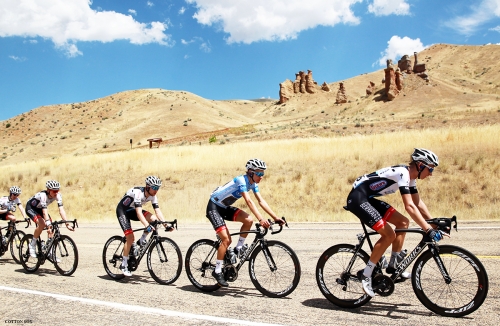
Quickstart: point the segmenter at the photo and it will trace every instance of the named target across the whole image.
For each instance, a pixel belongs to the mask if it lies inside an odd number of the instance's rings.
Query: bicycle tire
[[[123,279],[125,276],[119,268],[122,262],[123,244],[123,237],[119,236],[113,236],[107,240],[104,246],[102,255],[103,265],[106,272],[112,279],[117,280]]]
[[[78,251],[75,243],[69,236],[65,235],[61,235],[58,239],[55,240],[51,249],[51,258],[54,264],[56,269],[61,275],[65,276],[69,276],[73,274],[76,270],[78,265]]]
[[[357,274],[358,270],[364,269],[370,257],[366,252],[360,249],[350,271],[346,274],[346,270],[356,250],[355,245],[345,244],[338,244],[327,249],[319,258],[316,268],[316,278],[318,286],[322,294],[331,302],[339,307],[352,309],[362,306],[372,298],[364,292],[361,281],[357,281]],[[342,284],[337,281],[346,283]]]
[[[150,274],[157,283],[165,285],[174,283],[179,277],[182,271],[182,257],[181,252],[177,244],[171,239],[164,237],[159,237],[157,242],[150,246],[147,257],[147,264]]]
[[[280,298],[288,295],[293,292],[299,283],[301,275],[301,268],[299,260],[294,250],[284,243],[279,241],[270,240],[266,242],[266,249],[264,249],[260,246],[257,246],[250,256],[249,263],[249,270],[250,278],[256,289],[266,296],[274,298]],[[272,271],[266,258],[267,256],[271,257],[276,267],[276,271]],[[269,255],[264,254],[263,250],[267,250]]]
[[[37,240],[36,252],[37,250],[37,258],[31,257],[29,250],[29,245],[33,238],[33,234],[28,234],[23,237],[21,241],[19,251],[19,255],[21,259],[21,264],[27,273],[33,273],[38,270],[41,263],[40,256],[41,255],[40,250],[39,242]]]
[[[422,304],[430,310],[440,315],[450,317],[459,317],[467,315],[473,312],[480,307],[486,298],[489,287],[488,277],[484,267],[477,257],[463,248],[451,245],[439,246],[439,255],[451,279],[451,283],[446,284],[430,250],[423,253],[415,262],[412,273],[412,284],[415,294]]]
[[[20,250],[19,252],[20,245],[22,238],[26,235],[23,231],[17,230],[12,236],[9,243],[11,256],[16,263],[19,264],[21,263],[20,254]]]
[[[185,268],[189,281],[198,289],[204,292],[212,292],[219,289],[220,287],[217,282],[212,276],[212,272],[215,268],[217,250],[215,247],[215,241],[207,239],[203,239],[195,242],[190,246],[186,254],[185,261]],[[215,250],[215,254],[212,255],[210,261],[206,261],[212,250]]]

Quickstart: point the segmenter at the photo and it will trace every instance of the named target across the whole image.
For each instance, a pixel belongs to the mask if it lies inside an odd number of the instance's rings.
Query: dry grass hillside
[[[321,92],[317,94],[299,94],[283,105],[273,101],[257,101],[245,100],[217,101],[202,98],[188,92],[151,89],[127,91],[83,103],[62,104],[41,107],[1,122],[2,151],[0,157],[0,165],[9,165],[41,158],[53,158],[65,155],[82,155],[131,149],[129,141],[133,139],[133,148],[148,146],[147,138],[162,137],[166,143],[175,145],[208,144],[208,139],[212,134],[217,136],[217,144],[254,140],[281,139],[312,137],[334,137],[355,134],[369,134],[414,129],[439,128],[453,126],[496,124],[500,121],[500,45],[473,46],[462,46],[437,44],[419,53],[419,61],[426,63],[430,81],[426,82],[416,75],[405,75],[403,92],[392,102],[385,101],[383,95],[383,69],[344,80],[350,103],[335,105],[338,82],[330,83],[331,92]],[[377,90],[374,95],[366,96],[365,90],[371,80],[376,84]]]

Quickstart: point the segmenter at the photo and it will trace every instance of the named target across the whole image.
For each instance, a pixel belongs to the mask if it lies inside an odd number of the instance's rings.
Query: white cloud
[[[196,41],[194,39],[189,41],[187,41],[183,39],[181,39],[181,43],[184,45],[187,45],[194,42]]]
[[[142,23],[134,20],[131,16],[111,11],[97,11],[90,9],[89,0],[33,0],[29,1],[17,0],[2,0],[2,5],[0,9],[0,37],[10,37],[14,36],[25,37],[40,37],[50,39],[55,44],[56,48],[63,50],[70,57],[83,54],[77,47],[77,42],[89,41],[110,42],[117,40],[127,40],[134,44],[157,43],[163,45],[172,45],[170,36],[164,33],[167,28],[166,24],[160,22]]]
[[[474,34],[480,27],[482,25],[497,17],[500,17],[500,0],[482,0],[479,4],[475,3],[470,6],[471,13],[468,15],[457,16],[450,20],[445,22],[444,25],[448,27],[457,31],[457,32],[466,36],[470,36]]]
[[[211,51],[211,46],[210,42],[206,41],[208,42],[203,42],[200,46],[200,48],[203,52],[208,53],[212,52]]]
[[[186,54],[185,56],[184,54],[184,59],[188,59],[190,56]]]
[[[147,1],[147,5],[150,7],[153,7],[154,5],[154,3],[150,1]]]
[[[419,52],[423,50],[428,47],[423,45],[419,38],[415,39],[412,39],[406,36],[402,38],[396,35],[395,35],[387,42],[388,46],[383,53],[381,51],[381,57],[378,61],[378,64],[385,67],[387,59],[392,59],[395,63],[399,59],[404,55],[413,55],[414,52]]]
[[[500,34],[500,25],[493,28],[491,28],[488,30],[499,32]]]
[[[9,58],[15,61],[22,62],[28,60],[24,57],[17,57],[19,56],[10,55]]]
[[[260,41],[279,41],[293,39],[302,31],[320,26],[333,26],[340,23],[357,25],[360,21],[351,10],[351,6],[364,0],[309,0],[306,5],[303,0],[259,0],[245,1],[223,0],[184,0],[188,3],[193,5],[197,10],[193,17],[201,24],[211,26],[220,27],[228,36],[226,40],[229,43],[250,43]]]
[[[129,9],[128,12],[133,15],[136,16],[137,15],[137,11],[133,9]]]
[[[185,7],[181,7],[178,12],[180,15],[185,14],[183,13],[187,10],[186,9]]]
[[[368,11],[378,16],[385,16],[393,14],[398,15],[410,15],[410,5],[404,0],[373,0],[373,3],[368,5]]]

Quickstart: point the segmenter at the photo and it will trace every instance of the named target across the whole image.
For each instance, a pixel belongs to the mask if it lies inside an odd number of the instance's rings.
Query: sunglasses
[[[435,169],[435,167],[431,167],[422,163],[423,166],[427,168],[428,168],[428,169],[430,173],[433,173],[434,169]]]
[[[17,194],[13,193],[10,195],[15,196],[19,196],[21,194]]]
[[[54,193],[58,193],[60,191],[58,190],[51,190],[53,189],[49,190]]]
[[[157,191],[160,189],[160,186],[150,186],[151,189]]]
[[[257,176],[262,178],[263,177],[265,173],[263,172],[254,172],[255,176],[256,174]]]

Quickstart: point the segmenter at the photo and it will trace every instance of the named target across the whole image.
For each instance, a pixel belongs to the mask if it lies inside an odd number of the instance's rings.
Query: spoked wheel
[[[117,280],[123,279],[125,276],[119,268],[122,262],[122,257],[124,241],[124,238],[120,236],[114,236],[107,240],[104,247],[102,256],[104,269],[109,276],[114,279]]]
[[[61,275],[66,276],[70,276],[75,272],[78,265],[78,251],[75,243],[70,237],[65,235],[61,235],[60,238],[56,239],[51,249],[51,253],[49,257],[54,264],[56,269]]]
[[[250,258],[249,267],[250,278],[255,287],[264,295],[275,298],[284,297],[292,293],[297,286],[299,282],[301,274],[301,270],[300,263],[296,254],[289,246],[281,242],[271,240],[266,242],[266,247],[263,249],[259,246],[254,250]]]
[[[37,257],[33,257],[30,255],[30,251],[29,246],[33,238],[33,235],[29,234],[24,236],[21,240],[19,251],[20,260],[23,267],[27,273],[34,273],[39,267],[41,263],[40,259],[38,257],[41,255],[39,242],[37,242],[37,246],[35,248],[35,252],[37,253]]]
[[[369,259],[369,255],[360,249],[350,270],[347,269],[355,253],[355,246],[348,244],[340,244],[331,247],[322,254],[319,259],[316,268],[316,278],[318,286],[323,295],[331,302],[340,307],[347,308],[357,308],[367,303],[372,298],[364,292],[361,282],[357,277],[357,271],[364,269]]]
[[[19,264],[21,263],[20,254],[20,247],[21,241],[25,235],[26,234],[22,231],[16,231],[12,236],[9,244],[10,246],[10,251],[11,255],[15,262]]]
[[[213,278],[212,273],[215,269],[216,262],[217,250],[214,246],[215,242],[207,239],[203,239],[197,241],[191,245],[186,254],[185,261],[185,267],[188,278],[195,287],[205,292],[211,292],[220,288],[215,279]]]
[[[456,317],[467,315],[479,308],[486,298],[489,287],[488,277],[485,268],[477,258],[470,252],[460,247],[449,245],[438,246],[443,266],[449,274],[451,280],[446,283],[435,260],[430,250],[423,253],[417,260],[414,265],[412,273],[412,284],[415,294],[422,304],[432,311],[443,316]]]
[[[152,244],[149,249],[147,259],[147,263],[148,269],[151,275],[158,283],[166,285],[170,284],[176,281],[180,275],[182,270],[182,257],[181,252],[177,244],[172,240],[166,237],[158,238],[158,242]]]

